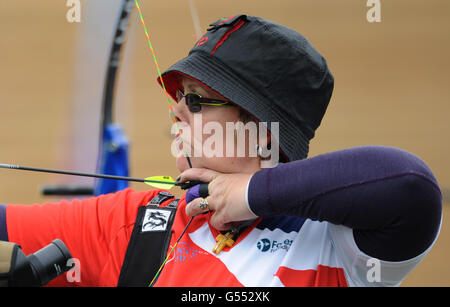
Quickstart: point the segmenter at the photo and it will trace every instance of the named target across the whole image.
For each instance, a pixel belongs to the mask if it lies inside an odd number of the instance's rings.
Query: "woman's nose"
[[[178,102],[180,103],[173,104],[171,108],[169,110],[169,116],[171,121],[181,122],[186,120],[185,116],[183,114],[182,105],[181,107],[182,101]]]

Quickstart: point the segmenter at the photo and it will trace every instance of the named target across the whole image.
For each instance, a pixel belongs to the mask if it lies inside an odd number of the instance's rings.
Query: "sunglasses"
[[[178,102],[179,102],[184,98],[185,98],[185,102],[188,108],[191,113],[196,113],[201,112],[202,108],[202,105],[213,106],[220,106],[233,105],[228,101],[221,100],[206,98],[204,98],[200,95],[195,93],[191,93],[185,94],[179,90],[177,90],[176,97]]]

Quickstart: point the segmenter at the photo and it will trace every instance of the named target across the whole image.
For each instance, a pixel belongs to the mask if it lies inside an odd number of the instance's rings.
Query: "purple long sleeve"
[[[370,256],[389,261],[399,261],[409,259],[420,254],[430,246],[436,237],[441,220],[442,208],[442,195],[436,179],[425,163],[415,155],[396,148],[379,146],[364,146],[328,153],[308,159],[282,164],[274,168],[261,170],[254,175],[249,183],[248,194],[249,206],[254,213],[263,217],[282,215],[290,215],[347,226],[353,229],[353,234],[358,248]]]

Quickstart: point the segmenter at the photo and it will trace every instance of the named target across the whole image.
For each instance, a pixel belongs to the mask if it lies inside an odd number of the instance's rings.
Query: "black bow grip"
[[[199,196],[203,198],[206,198],[209,194],[208,187],[208,183],[196,180],[191,180],[193,181],[182,182],[184,183],[177,184],[181,189],[186,190],[196,185],[200,185],[199,190]]]

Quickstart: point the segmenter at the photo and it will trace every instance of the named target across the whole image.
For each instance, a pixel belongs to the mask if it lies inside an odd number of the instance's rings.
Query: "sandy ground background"
[[[310,156],[354,146],[374,144],[399,147],[416,154],[430,166],[444,191],[444,218],[440,236],[430,254],[406,279],[402,286],[450,286],[450,231],[448,223],[450,176],[450,74],[450,2],[446,0],[411,0],[381,1],[381,23],[368,23],[366,1],[344,0],[239,0],[217,1],[195,0],[202,30],[218,18],[238,13],[260,16],[286,25],[304,34],[325,57],[336,79],[335,91],[327,113],[311,145]],[[109,48],[112,26],[118,1],[104,1],[95,14],[88,10],[96,0],[82,1],[81,23],[68,23],[66,19],[68,8],[63,0],[18,0],[0,1],[0,162],[52,168],[65,168],[94,172],[97,151],[98,117],[106,59],[104,55]],[[123,125],[131,141],[130,160],[132,176],[139,177],[161,174],[178,175],[170,151],[169,119],[164,95],[156,83],[156,72],[143,32],[134,13],[119,84],[117,118]],[[142,7],[161,69],[165,69],[178,59],[185,56],[196,40],[188,0],[151,1],[143,0]],[[40,196],[39,187],[47,183],[74,182],[78,180],[59,176],[0,170],[0,203],[31,203],[54,200]],[[136,189],[146,189],[141,185],[131,185]]]

